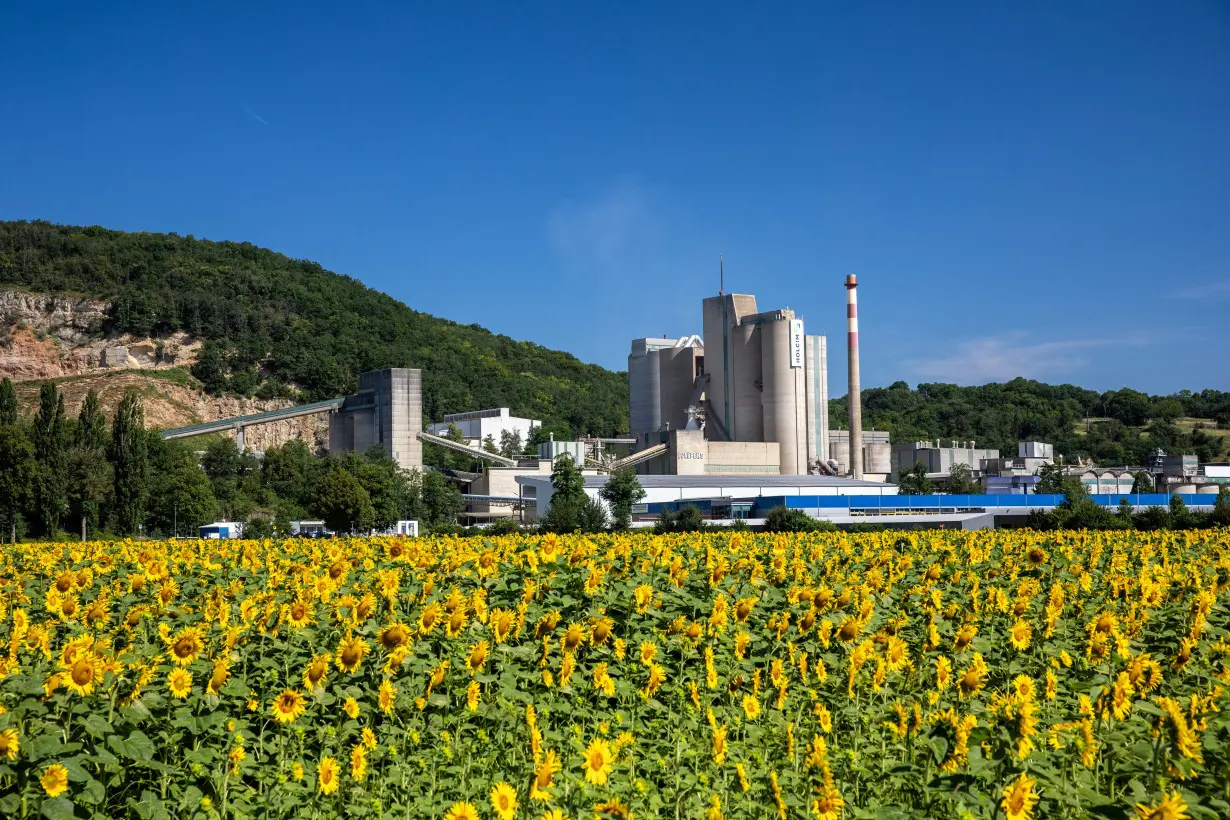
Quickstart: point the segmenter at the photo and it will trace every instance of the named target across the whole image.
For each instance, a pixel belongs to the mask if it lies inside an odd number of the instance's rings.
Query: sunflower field
[[[0,817],[91,818],[592,818],[656,817],[873,818],[1219,818],[1230,810],[1230,530],[1197,532],[956,532],[777,535],[742,533],[455,538],[37,544],[0,547]]]

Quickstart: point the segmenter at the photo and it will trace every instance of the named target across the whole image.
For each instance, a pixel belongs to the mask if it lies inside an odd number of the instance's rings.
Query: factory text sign
[[[796,319],[790,321],[790,367],[795,368],[802,368],[804,363],[804,339],[803,324],[802,320]]]

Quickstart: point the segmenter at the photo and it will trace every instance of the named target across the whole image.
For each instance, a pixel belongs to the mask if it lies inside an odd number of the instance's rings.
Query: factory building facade
[[[799,475],[836,472],[830,465],[830,436],[828,414],[827,347],[825,336],[806,335],[803,319],[788,309],[759,312],[753,294],[722,294],[702,300],[703,337],[634,339],[628,360],[630,400],[630,431],[642,449],[665,444],[669,451],[640,464],[641,473],[665,475],[730,474]]]
[[[456,426],[470,446],[481,447],[486,438],[490,436],[496,445],[500,444],[501,434],[505,433],[518,435],[522,444],[529,440],[533,430],[541,425],[542,421],[512,416],[509,408],[501,407],[460,413],[446,414],[441,422],[430,424],[427,429],[430,434],[440,436],[447,436],[451,426]]]

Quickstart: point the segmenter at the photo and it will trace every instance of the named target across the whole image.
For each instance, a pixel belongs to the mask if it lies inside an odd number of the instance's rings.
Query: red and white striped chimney
[[[848,373],[849,381],[848,398],[849,420],[849,456],[850,476],[855,479],[862,479],[864,474],[862,443],[861,398],[858,337],[857,282],[855,275],[851,274],[846,277],[847,302],[848,350]]]

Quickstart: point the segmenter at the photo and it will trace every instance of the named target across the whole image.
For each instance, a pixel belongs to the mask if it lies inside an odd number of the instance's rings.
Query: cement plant
[[[755,295],[719,292],[700,301],[701,334],[632,338],[628,355],[629,427],[626,435],[543,441],[534,455],[502,454],[483,444],[510,437],[527,442],[541,422],[513,415],[508,407],[454,413],[424,427],[420,370],[403,368],[363,373],[356,395],[163,431],[163,438],[174,439],[229,432],[243,449],[246,429],[291,418],[327,414],[331,455],[380,448],[404,470],[424,470],[423,445],[434,445],[468,456],[480,465],[478,471],[446,471],[463,493],[463,523],[482,526],[504,519],[531,526],[550,510],[556,461],[565,454],[581,469],[586,495],[595,500],[613,472],[632,467],[646,496],[633,508],[633,526],[650,526],[661,517],[694,506],[711,525],[761,524],[772,509],[783,507],[840,526],[875,524],[894,528],[943,527],[974,529],[1026,523],[1032,513],[1054,510],[1065,502],[1064,494],[1039,491],[1045,472],[1074,479],[1097,506],[1138,511],[1169,504],[1175,496],[1193,510],[1211,510],[1223,486],[1230,487],[1230,463],[1199,463],[1194,455],[1157,453],[1151,464],[1099,469],[1084,463],[1064,465],[1047,442],[1021,441],[1015,455],[976,446],[973,440],[891,442],[888,432],[862,428],[857,277],[844,279],[848,413],[845,427],[830,426],[828,340],[806,331],[804,318],[788,308],[760,310]],[[907,477],[924,482],[931,492],[904,491]],[[209,536],[230,526],[236,535],[242,530],[227,521],[209,525]],[[1147,475],[1150,492],[1137,492],[1141,473]],[[398,522],[399,530],[408,531],[415,522]],[[975,486],[957,487],[955,476]]]

